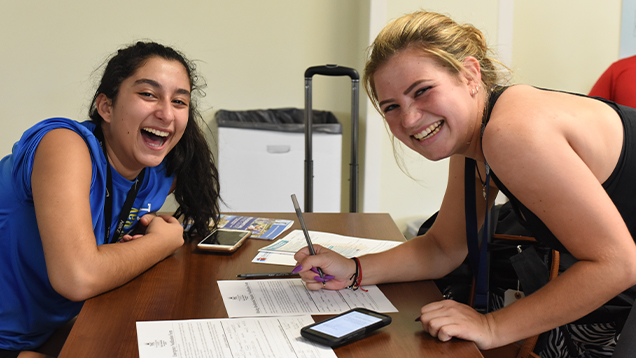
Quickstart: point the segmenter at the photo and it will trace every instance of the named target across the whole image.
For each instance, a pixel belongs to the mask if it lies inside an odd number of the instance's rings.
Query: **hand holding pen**
[[[326,267],[335,272],[349,272],[352,261],[328,249],[322,247],[318,245],[314,246],[309,235],[301,210],[295,195],[291,194],[292,201],[307,243],[307,247],[302,249],[293,256],[300,264],[291,272],[301,274],[301,278],[305,273],[305,278],[310,275],[305,272],[312,271],[320,276],[313,276],[311,281],[305,280],[308,288],[314,290],[326,287],[327,282],[331,283],[329,289],[340,289],[345,288],[350,275],[346,277],[335,277],[331,275],[325,275],[321,267]],[[326,263],[326,266],[319,264],[308,264],[313,261],[321,261]],[[322,283],[322,287],[316,287],[317,282]],[[303,269],[303,264],[310,268],[309,270]]]
[[[291,272],[299,273],[306,285],[309,290],[318,290],[324,288],[332,290],[338,290],[350,286],[351,282],[350,278],[355,269],[355,262],[331,250],[319,245],[313,245],[317,255],[311,255],[308,247],[305,247],[298,251],[294,256],[299,265]],[[321,268],[324,275],[324,279],[319,276],[317,267]]]

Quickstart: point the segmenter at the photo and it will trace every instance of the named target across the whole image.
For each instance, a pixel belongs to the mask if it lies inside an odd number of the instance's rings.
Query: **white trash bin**
[[[285,108],[279,109],[240,111],[231,111],[219,110],[215,116],[218,126],[218,167],[222,201],[221,212],[294,212],[290,196],[296,193],[300,206],[304,206],[304,171],[305,145],[303,117],[304,113],[302,109]],[[342,126],[330,112],[322,111],[314,111],[313,127],[314,195],[314,212],[341,212],[341,188]]]

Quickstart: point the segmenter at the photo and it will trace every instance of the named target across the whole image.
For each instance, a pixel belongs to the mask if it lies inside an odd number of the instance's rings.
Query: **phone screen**
[[[313,326],[312,329],[319,332],[338,338],[339,338],[365,327],[381,321],[381,318],[376,317],[355,311],[353,311],[346,314]]]
[[[237,231],[232,231],[216,230],[212,233],[201,242],[201,244],[216,245],[233,246],[245,236],[245,232]]]

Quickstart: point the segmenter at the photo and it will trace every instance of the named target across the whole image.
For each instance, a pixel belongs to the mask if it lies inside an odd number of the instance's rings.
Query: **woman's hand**
[[[448,341],[453,338],[459,338],[475,342],[480,349],[489,349],[494,347],[492,320],[490,314],[482,315],[469,306],[452,300],[443,300],[422,306],[420,320],[423,327],[431,336],[435,337],[444,342]]]
[[[175,250],[184,244],[183,233],[184,229],[180,222],[177,219],[170,215],[157,215],[159,216],[152,217],[150,222],[147,227],[145,235],[156,235],[170,241],[174,246]]]
[[[125,234],[119,242],[126,242],[143,237],[145,235],[147,228],[150,224],[153,219],[158,216],[154,213],[149,213],[142,216],[139,220],[135,227],[130,234]]]
[[[308,289],[313,290],[318,290],[323,288],[335,290],[342,289],[350,285],[352,276],[355,274],[356,266],[354,260],[345,258],[345,257],[331,250],[325,248],[319,245],[314,245],[316,255],[310,255],[308,248],[306,247],[298,251],[294,257],[299,265],[292,271],[300,274]],[[317,268],[320,268],[324,274],[324,283],[317,272]]]
[[[170,237],[177,237],[182,238],[183,234],[183,227],[176,219],[171,216],[165,215],[157,215],[154,213],[148,213],[140,218],[132,234],[128,234],[123,236],[120,242],[128,242],[142,237],[151,232],[166,235]],[[181,240],[178,244],[179,247],[183,244],[183,240]],[[157,228],[150,229],[151,224]],[[170,225],[164,227],[164,224]]]

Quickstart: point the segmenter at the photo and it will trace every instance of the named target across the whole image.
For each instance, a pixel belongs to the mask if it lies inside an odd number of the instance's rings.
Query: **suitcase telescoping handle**
[[[305,72],[305,78],[311,78],[315,75],[334,76],[349,76],[353,80],[359,80],[359,73],[354,69],[333,64],[331,65],[309,67]]]
[[[351,96],[352,100],[351,115],[351,151],[350,174],[350,212],[358,212],[358,122],[359,74],[355,69],[336,65],[326,65],[324,66],[316,66],[308,68],[305,72],[305,189],[304,196],[305,212],[313,212],[313,169],[312,146],[312,128],[313,122],[312,99],[312,78],[314,75],[337,76],[350,76],[352,83]]]

